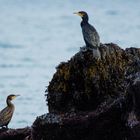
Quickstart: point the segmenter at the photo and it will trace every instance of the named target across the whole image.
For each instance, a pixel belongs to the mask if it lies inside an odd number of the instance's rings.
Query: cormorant
[[[92,48],[96,48],[100,46],[100,38],[98,33],[94,27],[88,23],[89,17],[88,19],[88,15],[87,13],[83,11],[81,11],[73,13],[79,15],[82,19],[81,25],[83,36],[85,42],[87,47]]]
[[[8,106],[1,111],[0,112],[0,127],[4,127],[4,125],[7,129],[8,127],[8,125],[11,120],[12,116],[13,116],[14,110],[15,109],[14,105],[11,101],[17,97],[18,96],[20,95],[14,95],[12,94],[8,96],[6,101],[7,105]]]

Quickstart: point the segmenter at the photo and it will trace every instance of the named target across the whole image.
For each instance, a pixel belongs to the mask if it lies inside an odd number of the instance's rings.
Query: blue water
[[[37,116],[48,112],[44,96],[44,92],[55,71],[55,67],[62,61],[66,61],[80,49],[78,48],[84,45],[84,44],[79,23],[81,19],[72,13],[83,9],[89,13],[90,23],[94,25],[100,34],[102,43],[113,42],[119,44],[122,48],[131,47],[139,47],[140,45],[140,8],[140,0],[114,0],[116,1],[108,0],[70,0],[20,0],[0,0],[0,109],[5,108],[5,100],[8,94],[18,94],[22,95],[13,101],[16,107],[15,113],[9,127],[21,127],[30,126]]]

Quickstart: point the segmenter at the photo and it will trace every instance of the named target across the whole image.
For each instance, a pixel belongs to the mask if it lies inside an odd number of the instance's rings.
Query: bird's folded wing
[[[83,27],[83,32],[84,38],[88,43],[94,46],[98,46],[100,41],[99,40],[99,36],[95,28],[91,25],[87,26],[86,25],[84,29]]]
[[[3,109],[0,113],[0,123],[8,120],[11,115],[11,110],[10,109],[6,107],[6,108]]]

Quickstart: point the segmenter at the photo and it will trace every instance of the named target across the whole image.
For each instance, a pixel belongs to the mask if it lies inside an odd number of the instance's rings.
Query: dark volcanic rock
[[[140,134],[139,136],[140,128],[140,101],[139,103],[140,95],[140,49],[131,48],[124,50],[118,46],[112,43],[110,44],[101,45],[99,49],[101,54],[101,59],[97,60],[94,58],[92,50],[80,51],[67,62],[63,62],[57,67],[57,71],[54,75],[53,78],[48,87],[47,102],[48,100],[49,113],[41,116],[37,118],[32,127],[32,136],[34,140],[72,140],[76,139],[83,140],[92,140],[90,139],[99,140],[99,139],[106,140],[124,140],[128,139],[131,140],[140,139]]]

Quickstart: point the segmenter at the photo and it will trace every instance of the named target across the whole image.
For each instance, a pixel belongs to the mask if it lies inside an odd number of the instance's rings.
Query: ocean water
[[[89,13],[90,23],[96,27],[100,35],[102,43],[115,42],[123,48],[130,47],[140,47],[140,8],[140,0],[114,0],[116,1],[108,0],[69,0],[19,0],[0,0],[0,110],[6,106],[5,102],[6,96],[12,93],[22,95],[13,101],[16,107],[15,113],[9,126],[16,128],[28,126],[32,124],[36,117],[49,111],[48,110],[45,100],[44,92],[55,71],[55,67],[62,61],[66,61],[78,51],[80,47],[84,45],[80,25],[81,18],[72,13],[81,10],[87,11]]]

